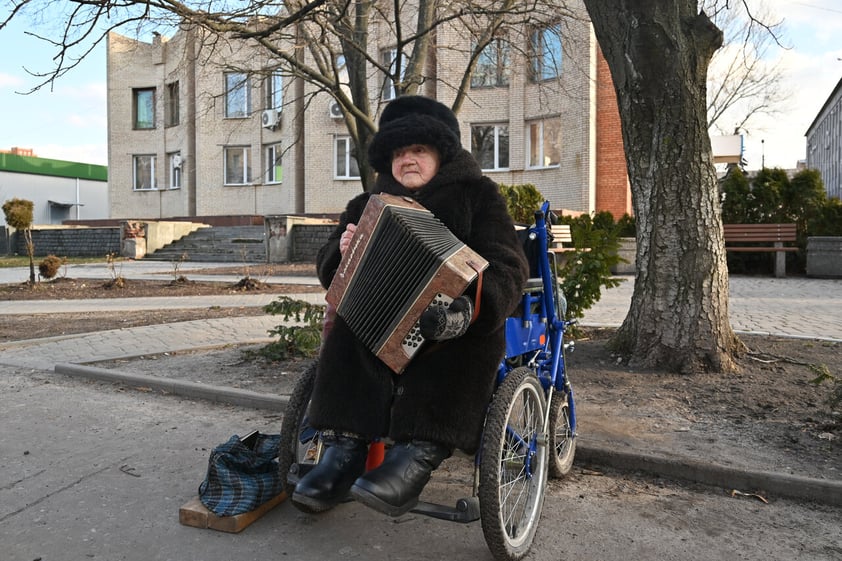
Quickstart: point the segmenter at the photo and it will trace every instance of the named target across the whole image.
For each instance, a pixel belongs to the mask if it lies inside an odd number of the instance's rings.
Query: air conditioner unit
[[[182,158],[180,154],[174,154],[172,158],[172,164],[174,168],[180,168],[182,163]]]
[[[263,127],[268,129],[275,130],[278,126],[280,122],[281,114],[280,110],[274,109],[267,109],[262,112],[261,121]]]
[[[340,105],[335,101],[331,101],[329,107],[329,114],[332,119],[340,119],[344,118]]]

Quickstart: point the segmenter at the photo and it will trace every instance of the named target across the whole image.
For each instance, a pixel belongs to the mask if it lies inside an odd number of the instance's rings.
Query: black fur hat
[[[415,144],[421,144],[433,146],[438,150],[442,164],[451,161],[461,148],[461,140],[458,120],[455,115],[448,107],[433,99],[421,96],[404,96],[391,101],[384,110],[379,120],[379,130],[375,135],[369,147],[369,159],[373,168],[379,173],[389,173],[391,169],[392,154],[396,149]]]

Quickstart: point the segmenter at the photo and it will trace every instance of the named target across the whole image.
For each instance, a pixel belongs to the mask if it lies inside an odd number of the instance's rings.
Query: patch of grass
[[[0,256],[0,268],[29,267],[29,258],[26,256]],[[106,260],[105,256],[101,257],[67,257],[67,264],[80,264],[104,262]]]

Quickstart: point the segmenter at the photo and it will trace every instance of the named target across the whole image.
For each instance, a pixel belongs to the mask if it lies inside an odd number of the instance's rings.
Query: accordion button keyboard
[[[406,356],[411,357],[419,350],[425,340],[420,331],[420,322],[416,322],[402,340],[402,349]],[[430,304],[430,307],[437,306],[449,307],[453,300],[450,296],[441,293],[437,293]]]

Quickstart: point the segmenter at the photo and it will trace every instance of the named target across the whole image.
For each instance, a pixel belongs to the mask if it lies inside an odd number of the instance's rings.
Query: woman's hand
[[[342,234],[340,238],[339,245],[339,249],[341,254],[343,255],[349,246],[352,237],[357,228],[356,224],[350,223],[346,225],[346,230]]]

